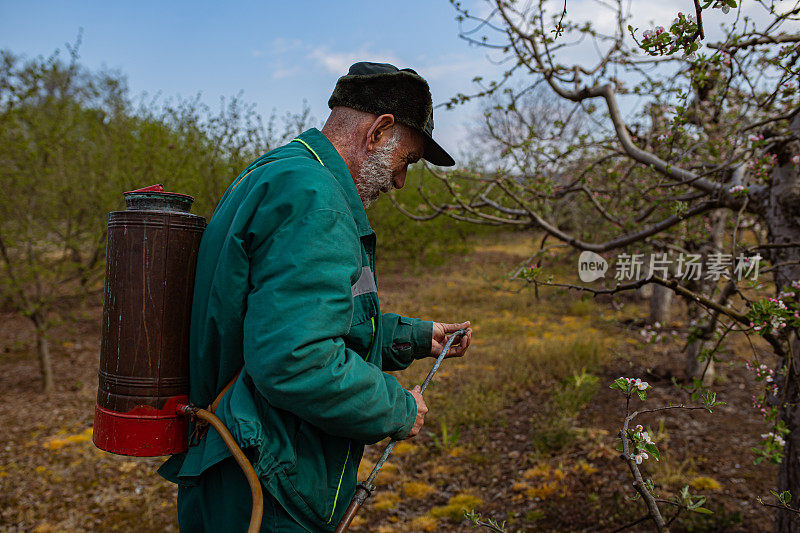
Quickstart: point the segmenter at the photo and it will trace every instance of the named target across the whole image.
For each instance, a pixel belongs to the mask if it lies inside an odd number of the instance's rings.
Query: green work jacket
[[[253,456],[255,468],[264,486],[301,525],[312,531],[333,531],[354,493],[363,446],[387,437],[402,438],[410,432],[416,417],[416,401],[387,371],[406,368],[415,358],[430,354],[432,322],[380,313],[374,258],[376,241],[348,168],[334,147],[319,130],[310,129],[291,142],[258,158],[229,186],[203,235],[198,258],[190,333],[190,402],[205,408],[240,369],[244,369],[215,411],[241,446]],[[188,485],[196,483],[202,471],[231,455],[214,429],[185,453],[171,457],[158,471],[170,481]]]

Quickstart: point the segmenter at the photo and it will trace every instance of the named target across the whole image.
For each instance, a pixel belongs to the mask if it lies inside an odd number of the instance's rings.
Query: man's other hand
[[[424,423],[424,418],[428,410],[427,406],[422,396],[420,386],[415,386],[413,389],[409,390],[416,402],[417,412],[415,423],[409,434],[405,437],[406,439],[414,437],[419,433]]]
[[[459,324],[450,324],[433,322],[432,336],[431,357],[438,357],[443,349],[449,335],[460,329],[466,329],[466,333],[461,338],[458,344],[452,344],[445,358],[463,356],[470,344],[472,331],[469,327],[471,322],[467,321]]]

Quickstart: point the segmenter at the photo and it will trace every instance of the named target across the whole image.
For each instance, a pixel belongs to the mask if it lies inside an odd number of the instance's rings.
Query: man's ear
[[[377,117],[368,131],[367,135],[366,148],[370,153],[380,147],[386,139],[391,137],[391,131],[395,124],[394,116],[390,114],[384,114]]]

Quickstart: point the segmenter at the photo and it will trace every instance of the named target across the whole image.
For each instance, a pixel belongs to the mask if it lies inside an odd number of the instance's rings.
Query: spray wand
[[[369,476],[365,481],[358,484],[356,492],[350,504],[338,526],[334,533],[343,533],[347,531],[357,512],[375,489],[374,480],[398,441],[393,439],[385,448],[381,457],[373,468]],[[423,394],[429,383],[437,371],[455,339],[465,334],[467,330],[459,329],[449,338],[421,386],[420,394]]]

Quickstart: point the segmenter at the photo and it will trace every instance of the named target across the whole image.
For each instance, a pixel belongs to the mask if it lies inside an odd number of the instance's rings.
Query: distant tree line
[[[36,331],[37,349],[44,389],[49,392],[54,387],[48,332],[77,301],[102,292],[107,212],[123,208],[123,191],[163,182],[167,189],[195,196],[194,212],[209,217],[225,188],[250,160],[301,132],[312,121],[307,105],[301,112],[278,117],[274,112],[266,122],[239,96],[223,100],[215,113],[199,98],[162,101],[131,96],[124,74],[111,70],[90,71],[78,62],[77,45],[44,58],[24,59],[8,51],[0,51],[0,243],[0,306],[30,319]]]

